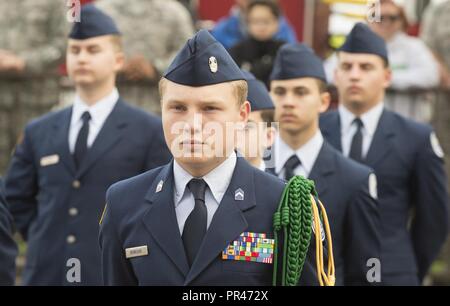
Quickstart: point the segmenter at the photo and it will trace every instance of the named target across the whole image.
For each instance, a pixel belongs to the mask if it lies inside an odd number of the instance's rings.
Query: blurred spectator
[[[246,19],[246,11],[251,0],[235,0],[236,5],[231,8],[229,16],[228,16],[220,20],[212,31],[213,36],[228,49],[229,49],[241,41],[248,37],[248,31]],[[278,30],[276,33],[275,39],[282,40],[291,43],[297,42],[296,34],[292,27],[284,16],[280,16]],[[276,0],[271,0],[276,3]]]
[[[127,57],[126,63],[122,74],[119,78],[118,87],[121,95],[124,99],[149,111],[160,113],[159,98],[157,83],[161,75],[166,69],[178,51],[193,34],[194,30],[190,14],[182,4],[174,0],[131,0],[127,1],[119,0],[96,0],[96,5],[115,20],[122,32],[124,45],[124,51]]]
[[[19,135],[25,123],[31,119],[49,111],[59,101],[59,84],[58,67],[64,58],[65,38],[69,27],[69,23],[66,18],[69,7],[66,7],[66,1],[42,0],[16,0],[14,1],[0,1],[0,11],[2,15],[0,19],[0,173],[4,172],[10,156]]]
[[[402,7],[397,4],[392,0],[380,0],[381,21],[368,24],[372,30],[382,37],[386,40],[389,56],[389,63],[392,70],[391,91],[388,91],[384,101],[387,108],[397,112],[407,117],[423,122],[428,122],[431,120],[433,113],[432,95],[426,90],[436,88],[439,82],[438,66],[431,52],[423,41],[415,37],[408,36],[405,32],[408,26],[406,16]],[[332,82],[333,78],[334,69],[337,63],[336,55],[334,55],[326,61],[325,66],[328,80]]]
[[[440,64],[440,84],[445,88],[450,89],[450,24],[449,20],[450,12],[450,1],[447,0],[443,3],[431,6],[427,9],[424,15],[422,27],[421,37],[434,53]]]
[[[256,0],[251,2],[247,10],[247,21],[249,37],[236,45],[230,50],[230,54],[239,66],[244,70],[249,71],[255,75],[255,77],[265,83],[269,89],[269,77],[272,70],[274,59],[278,50],[285,42],[274,38],[279,28],[280,9],[275,2],[268,0]]]
[[[393,0],[381,0],[381,22],[374,22],[369,24],[372,30],[384,38],[387,43],[388,47],[390,66],[393,73],[391,83],[391,88],[402,90],[410,88],[431,88],[438,85],[438,72],[437,65],[430,51],[423,41],[415,37],[408,36],[405,32],[408,26],[405,14],[401,6],[397,5]]]

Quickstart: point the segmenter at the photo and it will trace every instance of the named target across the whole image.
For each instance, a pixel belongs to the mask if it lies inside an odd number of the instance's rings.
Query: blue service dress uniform
[[[443,165],[443,156],[436,138],[431,127],[413,121],[387,110],[383,110],[370,149],[363,163],[375,170],[378,180],[378,193],[381,221],[381,244],[382,284],[387,285],[417,285],[422,281],[445,241],[448,233],[448,206],[449,200],[446,175]],[[336,148],[342,152],[340,115],[336,110],[323,115],[320,122],[321,129],[325,138]]]
[[[9,212],[7,207],[6,202],[3,196],[3,182],[0,178],[0,286],[4,286],[13,285],[15,281],[15,261],[17,254],[17,247],[12,237],[13,229],[13,225],[12,218]]]
[[[272,264],[222,259],[222,252],[245,232],[264,234],[273,239],[273,216],[278,206],[285,184],[279,179],[252,167],[244,158],[238,157],[230,184],[213,218],[197,256],[191,267],[189,267],[178,226],[173,198],[174,189],[173,162],[133,178],[115,184],[108,190],[107,203],[100,230],[100,239],[104,285],[146,285],[241,286],[251,285],[258,286],[271,285],[273,268]],[[300,284],[317,285],[317,276],[315,272],[315,263],[310,252],[301,277]],[[127,258],[126,249],[145,248],[146,252],[134,257]],[[235,192],[240,189],[245,195],[244,201],[236,198]]]
[[[107,188],[116,182],[136,175],[166,163],[171,157],[164,142],[160,119],[118,100],[80,166],[76,169],[73,157],[69,151],[68,136],[72,107],[43,116],[27,125],[22,142],[17,146],[5,180],[5,194],[17,227],[28,243],[27,259],[23,277],[23,285],[57,285],[66,284],[67,260],[75,257],[81,261],[81,285],[97,285],[101,283],[100,255],[97,237],[99,220],[105,203],[104,198]]]
[[[380,235],[379,228],[380,220],[376,195],[376,178],[371,169],[346,158],[323,139],[318,130],[317,134],[302,146],[303,152],[308,152],[309,168],[306,174],[308,178],[314,181],[319,197],[326,208],[331,228],[336,274],[336,285],[368,285],[377,284],[368,281],[367,276],[369,268],[367,264],[371,258],[380,259]],[[326,77],[322,62],[306,44],[286,44],[279,50],[271,76],[271,80],[291,80],[307,78],[313,78],[326,83]],[[278,163],[274,169],[272,165],[267,165],[266,171],[279,176],[283,169],[287,171],[281,154],[288,154],[289,147],[279,137],[271,149],[271,159]],[[303,164],[307,158],[304,153],[294,153]],[[277,169],[281,169],[280,173],[276,173]],[[277,159],[277,149],[279,155]],[[303,155],[299,159],[298,155]]]

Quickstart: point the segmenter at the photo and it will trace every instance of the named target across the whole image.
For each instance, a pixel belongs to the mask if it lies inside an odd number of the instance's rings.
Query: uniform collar
[[[231,181],[237,161],[237,156],[234,150],[227,159],[214,169],[201,178],[207,183],[210,190],[217,203],[220,203]],[[185,194],[187,185],[194,177],[179,165],[174,159],[173,170],[175,185],[175,207],[177,207]]]
[[[302,147],[295,151],[284,142],[278,133],[275,142],[276,153],[275,155],[276,161],[276,165],[275,169],[277,174],[279,174],[287,160],[294,154],[300,159],[302,167],[303,167],[308,175],[311,171],[322,147],[324,140],[322,135],[320,131],[317,131],[315,135],[305,144]]]
[[[107,96],[103,98],[91,106],[89,106],[77,95],[75,99],[73,107],[71,125],[77,124],[81,119],[82,114],[86,111],[89,111],[91,118],[91,123],[95,125],[100,124],[100,125],[104,122],[111,112],[119,99],[119,94],[117,88],[114,88],[112,92]]]
[[[374,136],[375,132],[384,109],[384,104],[381,102],[360,117],[364,125],[364,129],[369,136]],[[338,111],[339,111],[341,122],[341,131],[343,135],[348,134],[352,127],[352,124],[356,116],[351,112],[343,105],[341,104]]]

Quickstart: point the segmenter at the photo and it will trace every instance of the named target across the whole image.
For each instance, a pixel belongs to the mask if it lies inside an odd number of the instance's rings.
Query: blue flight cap
[[[240,69],[226,50],[207,30],[200,30],[195,36],[188,40],[186,44],[177,55],[165,73],[164,78],[176,83],[187,86],[198,87],[245,79]]]
[[[274,66],[269,80],[285,80],[299,78],[305,78],[309,77],[318,79],[326,82],[326,75],[324,69],[322,60],[316,55],[312,49],[305,44],[301,43],[297,43],[293,44],[286,44],[281,47],[277,53],[274,63]]]
[[[242,70],[242,72],[247,82],[248,86],[248,96],[247,100],[251,103],[251,111],[255,111],[267,109],[274,109],[274,104],[266,87],[264,83],[259,80],[257,80],[253,74],[249,72]]]
[[[121,34],[116,25],[113,19],[100,10],[93,4],[86,4],[81,7],[80,22],[75,22],[69,35],[69,38],[73,39],[82,40],[105,35],[119,35]]]
[[[366,24],[362,23],[357,23],[347,37],[345,43],[337,50],[350,53],[361,53],[378,55],[382,58],[387,62],[389,62],[388,57],[388,53],[386,44],[384,39],[370,29]]]

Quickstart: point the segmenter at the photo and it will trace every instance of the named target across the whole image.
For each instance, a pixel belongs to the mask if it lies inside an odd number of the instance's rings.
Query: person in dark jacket
[[[286,41],[276,39],[275,36],[278,30],[279,26],[280,9],[275,2],[266,0],[255,0],[250,3],[247,12],[247,18],[249,37],[240,43],[231,48],[230,53],[233,58],[241,69],[248,71],[254,74],[256,78],[264,82],[268,88],[269,85],[269,76],[272,70],[273,64],[277,51]]]

